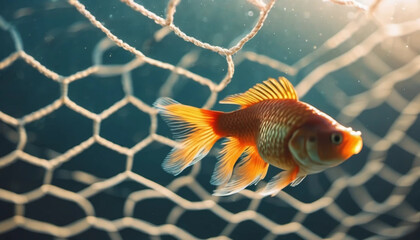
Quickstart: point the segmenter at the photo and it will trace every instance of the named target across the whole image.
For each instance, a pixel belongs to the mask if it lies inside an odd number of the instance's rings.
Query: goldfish
[[[226,104],[232,104],[239,105],[239,109],[231,112],[214,111],[181,104],[169,98],[159,98],[154,105],[163,118],[173,130],[175,139],[179,144],[174,147],[162,164],[164,170],[174,175],[178,175],[186,168],[196,163],[205,157],[217,141],[222,138],[226,139],[222,145],[214,171],[211,177],[211,184],[218,186],[213,195],[226,196],[239,192],[251,184],[256,184],[265,177],[270,165],[282,170],[279,174],[275,175],[264,187],[257,191],[261,196],[275,195],[288,185],[296,187],[307,175],[317,173],[329,168],[336,166],[361,151],[363,143],[360,131],[355,131],[348,127],[344,127],[331,117],[305,102],[299,101],[297,94],[292,84],[284,76],[277,79],[270,78],[262,83],[257,84],[244,93],[229,96],[219,103]]]

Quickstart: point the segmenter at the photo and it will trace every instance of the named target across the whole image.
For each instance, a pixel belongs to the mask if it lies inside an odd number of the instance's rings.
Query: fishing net
[[[274,0],[235,1],[173,0],[162,1],[130,0],[96,1],[92,0],[46,1],[0,1],[0,239],[195,239],[202,238],[225,239],[416,239],[419,233],[420,211],[420,93],[420,3],[415,0],[352,1]],[[218,105],[217,101],[228,95],[241,92],[269,77],[285,76],[295,85],[300,98],[332,116],[342,123],[362,132],[365,144],[362,152],[341,165],[308,177],[297,187],[288,187],[274,197],[261,198],[255,191],[261,186],[252,186],[232,196],[218,197],[211,195],[214,188],[209,182],[220,146],[216,145],[207,158],[175,177],[163,171],[160,164],[175,143],[168,128],[151,105],[159,96],[169,96],[184,104],[227,111],[234,110],[231,106]],[[269,176],[279,173],[276,169],[269,169]]]

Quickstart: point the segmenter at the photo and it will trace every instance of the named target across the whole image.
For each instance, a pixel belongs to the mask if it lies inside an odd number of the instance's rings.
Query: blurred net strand
[[[397,134],[401,137],[401,133],[406,131],[413,123],[416,117],[420,112],[420,93],[401,111],[402,113],[392,126],[384,138],[372,147],[375,153],[368,156],[368,164],[359,172],[351,177],[341,177],[352,186],[350,190],[353,196],[358,196],[353,198],[364,211],[364,212],[351,216],[345,213],[334,204],[327,207],[326,209],[333,218],[350,227],[356,222],[358,224],[365,223],[368,225],[361,225],[366,229],[374,232],[379,235],[395,237],[401,236],[401,233],[406,232],[408,227],[403,224],[386,233],[380,231],[372,230],[370,221],[376,218],[378,213],[388,212],[392,210],[396,207],[412,208],[403,201],[408,191],[408,187],[412,186],[418,179],[420,174],[420,168],[413,166],[407,174],[403,175],[392,170],[383,163],[386,151],[390,148],[391,144],[386,141],[399,145],[400,139],[387,140]],[[375,174],[392,184],[396,186],[388,198],[379,203],[374,200],[363,186],[363,184],[371,179]],[[397,211],[389,215],[391,215],[400,219],[411,221],[414,223],[420,222],[419,213],[415,211],[402,215]],[[389,146],[384,149],[374,149],[375,145],[383,145],[384,141]],[[418,147],[414,156],[420,158],[420,145],[417,143]],[[407,122],[407,117],[412,120]],[[377,155],[378,151],[381,155]],[[392,226],[385,226],[389,228]]]
[[[353,0],[325,0],[323,1],[328,1],[336,4],[349,6],[354,7],[357,9],[367,12],[369,9],[369,7],[357,1]]]
[[[319,48],[298,60],[297,62],[291,65],[286,64],[282,62],[264,55],[249,51],[244,51],[238,54],[238,55],[235,59],[235,64],[239,65],[242,61],[247,60],[268,66],[273,69],[287,74],[291,76],[295,76],[300,70],[312,63],[317,59],[328,52],[330,50],[335,48],[339,46],[351,38],[353,34],[361,28],[368,23],[369,18],[362,16],[358,15],[355,21],[352,21],[322,44]]]
[[[402,202],[407,192],[407,188],[416,182],[419,177],[419,168],[414,165],[416,161],[413,164],[413,168],[405,175],[396,172],[383,163],[386,152],[392,145],[396,145],[400,147],[418,158],[420,157],[420,144],[412,140],[405,133],[414,123],[420,113],[420,94],[409,102],[404,99],[402,104],[397,107],[393,106],[395,100],[390,94],[399,94],[391,91],[396,83],[415,76],[420,70],[419,56],[415,56],[411,61],[399,68],[386,74],[376,81],[374,86],[369,90],[361,94],[352,97],[351,103],[348,107],[357,107],[358,111],[348,109],[343,105],[336,105],[336,109],[343,109],[340,114],[345,114],[351,117],[345,121],[353,121],[362,111],[381,104],[385,102],[394,107],[396,111],[400,112],[400,116],[396,119],[387,134],[380,140],[367,142],[377,142],[369,146],[375,153],[368,157],[368,165],[355,175],[348,179],[351,191],[358,189],[355,199],[364,211],[371,213],[387,212],[395,207],[402,207]],[[390,197],[383,202],[379,203],[372,199],[365,189],[357,186],[361,186],[376,174],[396,187]],[[411,219],[418,218],[412,222],[419,222],[418,213],[412,213],[401,216],[398,211],[391,215],[401,219],[404,219],[411,215]],[[345,216],[342,214],[337,214],[337,210],[329,213],[337,220],[348,219],[352,219],[358,216]],[[401,226],[399,231],[389,232],[388,235],[393,237],[400,236],[401,232],[406,231],[406,226]],[[376,217],[376,215],[366,216],[365,221]],[[366,128],[364,135],[367,133],[372,134]],[[409,144],[403,139],[410,139]],[[376,234],[384,234],[377,231]],[[371,226],[367,224],[366,228],[366,229]],[[358,99],[363,96],[363,100]],[[404,207],[409,207],[406,203]]]
[[[336,207],[329,206],[329,214],[338,221],[343,221],[343,224],[348,224],[356,221],[357,224],[366,223],[366,225],[361,226],[369,231],[376,228],[372,228],[370,221],[377,217],[377,213],[389,212],[396,207],[400,207],[411,208],[412,211],[403,215],[398,211],[394,211],[391,215],[400,219],[415,223],[419,222],[416,218],[419,214],[407,204],[403,202],[411,186],[419,179],[420,169],[416,164],[419,165],[420,148],[420,144],[414,141],[409,142],[410,149],[406,148],[408,144],[400,138],[410,138],[404,134],[417,118],[420,112],[420,94],[405,106],[398,119],[394,122],[386,136],[370,147],[375,152],[368,157],[368,164],[359,172],[345,181],[349,181],[349,186],[353,186],[349,190],[354,193],[353,198],[366,213],[349,216]],[[398,173],[383,163],[386,153],[393,144],[398,146],[417,157],[410,171],[404,174]],[[376,175],[396,186],[389,197],[380,203],[376,202],[369,194],[364,187],[359,187],[371,179],[371,178]],[[401,236],[401,233],[406,232],[409,227],[401,223],[400,226],[395,228],[395,231],[385,231],[373,230],[376,234],[386,236],[396,237]],[[398,75],[392,71],[390,74]],[[372,134],[365,130],[364,135],[367,133]],[[338,175],[332,179],[337,179]],[[402,70],[398,69],[395,72]],[[338,110],[341,107],[337,106]]]
[[[370,90],[354,96],[352,98],[351,104],[347,105],[343,111],[344,114],[350,117],[355,118],[360,115],[363,110],[372,108],[378,106],[386,101],[392,104],[392,100],[388,99],[390,96],[394,87],[394,85],[408,78],[415,76],[420,70],[420,56],[417,56],[409,62],[401,67],[381,77]],[[375,98],[371,98],[374,94]]]
[[[355,8],[364,12],[368,14],[373,14],[373,13],[376,9],[382,0],[376,0],[370,5],[369,6],[361,3],[359,1],[353,0],[325,0],[323,1],[328,1],[333,3],[335,4],[344,5],[352,7],[356,7]]]
[[[353,63],[359,59],[365,56],[373,50],[373,48],[388,38],[404,36],[420,30],[420,19],[419,19],[398,24],[391,24],[385,25],[373,33],[362,42],[343,54],[319,66],[303,78],[301,82],[296,86],[296,90],[299,94],[299,96],[304,96],[313,87],[324,78],[328,74]]]
[[[235,228],[235,223],[250,220],[269,230],[265,239],[272,239],[278,234],[295,233],[302,237],[314,239],[321,238],[299,223],[278,224],[255,211],[261,197],[246,189],[240,194],[256,201],[250,210],[232,214],[217,203],[218,199],[210,195],[195,182],[193,174],[197,174],[198,164],[193,169],[194,173],[174,180],[167,188],[132,172],[129,163],[134,154],[155,140],[173,147],[175,141],[156,134],[157,123],[155,110],[132,95],[130,70],[147,63],[162,68],[191,79],[209,87],[212,92],[216,92],[218,87],[222,89],[227,85],[233,75],[234,64],[229,54],[237,53],[246,41],[238,43],[239,48],[233,52],[233,48],[217,53],[227,55],[228,68],[231,69],[219,85],[215,84],[210,80],[189,72],[186,68],[190,65],[181,63],[177,66],[150,59],[137,50],[116,37],[103,26],[77,1],[68,1],[74,6],[94,25],[99,28],[118,46],[135,54],[137,58],[121,67],[115,66],[110,67],[101,65],[100,60],[91,67],[67,77],[63,77],[45,67],[32,57],[24,52],[20,36],[11,25],[0,18],[0,26],[10,32],[15,43],[16,51],[0,62],[0,69],[6,68],[18,59],[22,59],[47,77],[61,84],[62,96],[51,104],[18,120],[0,111],[0,120],[18,128],[20,137],[17,149],[7,156],[0,158],[1,168],[20,158],[25,161],[51,171],[88,148],[96,142],[104,146],[127,156],[127,170],[109,179],[101,180],[92,175],[88,176],[82,172],[72,177],[82,179],[91,179],[91,185],[78,193],[74,193],[49,184],[48,180],[39,188],[24,194],[17,194],[0,188],[0,199],[16,203],[16,217],[0,222],[0,232],[9,231],[17,227],[22,227],[32,231],[43,232],[60,237],[70,237],[93,227],[107,231],[111,239],[122,239],[117,231],[129,227],[154,235],[170,234],[181,239],[197,239],[175,225],[179,216],[172,215],[167,218],[173,223],[160,226],[155,226],[139,219],[132,218],[135,206],[140,201],[147,199],[166,198],[174,202],[181,211],[190,210],[209,210],[230,223],[222,232],[231,233]],[[277,196],[302,213],[299,218],[303,221],[308,213],[324,209],[338,220],[345,218],[344,224],[340,224],[334,236],[341,236],[347,232],[350,227],[372,219],[379,213],[397,207],[403,195],[397,192],[389,197],[386,203],[376,203],[364,187],[357,187],[362,182],[366,182],[376,173],[391,170],[383,165],[383,159],[370,157],[371,163],[367,164],[360,172],[351,178],[345,177],[338,178],[323,197],[311,203],[304,203],[283,192]],[[64,105],[94,121],[94,131],[93,136],[59,156],[48,161],[25,153],[23,149],[27,142],[25,124],[35,121],[53,112]],[[127,96],[98,115],[78,105],[68,98],[67,93],[68,84],[93,74],[123,74],[122,82]],[[101,121],[129,103],[152,117],[150,135],[132,148],[123,147],[99,136]],[[77,203],[86,212],[86,218],[62,227],[24,217],[24,204],[40,198],[48,194]],[[96,217],[92,206],[87,198],[127,180],[133,180],[151,189],[131,193],[126,202],[124,213],[126,217],[112,221]],[[347,216],[333,201],[344,188],[353,185],[364,192],[360,195],[368,202],[362,201],[358,205],[364,206],[373,213]],[[418,113],[420,99],[414,98],[400,116],[401,120],[394,123],[387,135],[391,136],[386,144],[400,144],[401,138],[392,137],[411,126],[414,121],[406,121],[406,116]],[[406,35],[420,29],[419,21],[414,21],[409,23],[390,25],[374,34],[386,38]],[[379,42],[366,40],[353,49],[359,54],[341,57],[352,59],[334,68],[321,66],[313,71],[330,73],[363,57]],[[397,180],[400,187],[407,187],[419,178],[418,167],[412,169],[406,176],[394,172],[392,180]],[[195,193],[201,191],[200,198],[209,200],[193,202],[183,198],[173,191],[184,186],[191,187]],[[286,67],[275,60],[275,65],[269,57],[246,51],[248,60],[259,62],[275,69]],[[169,1],[167,19],[159,25],[173,25],[173,16],[180,1]],[[275,1],[271,1],[271,6],[261,13],[259,21],[254,28],[257,33]],[[357,30],[350,23],[349,28],[342,31],[342,36],[350,37],[349,32]],[[193,42],[197,46],[214,51],[211,45],[198,45]],[[173,32],[178,31],[180,37],[187,36],[174,26]],[[378,231],[382,235],[394,236],[391,231],[382,232]],[[364,103],[372,101],[375,97],[371,94],[369,99],[364,99]],[[138,3],[122,0],[131,7]],[[418,213],[411,218],[413,222],[418,222]],[[395,78],[401,76],[400,69],[395,71]],[[100,56],[104,48],[98,47],[99,54],[93,55]],[[388,180],[390,174],[378,175]],[[326,46],[332,43],[331,38],[323,44]],[[329,63],[333,66],[339,60],[334,59]],[[311,87],[322,79],[316,77],[317,81],[312,83]],[[312,78],[306,77],[301,84],[308,81]],[[409,230],[400,228],[399,234]],[[260,8],[257,3],[263,1],[250,1]],[[416,66],[417,59],[409,63]],[[418,159],[420,155],[418,151],[414,154]],[[308,91],[301,91],[302,97]],[[379,147],[385,143],[376,143]],[[159,17],[153,20],[161,21]],[[390,80],[394,76],[390,73]],[[419,149],[418,144],[413,146]],[[398,228],[389,227],[394,230]],[[404,205],[408,210],[409,206]]]

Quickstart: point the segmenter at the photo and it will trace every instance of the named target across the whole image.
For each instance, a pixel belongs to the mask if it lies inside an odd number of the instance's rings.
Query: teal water
[[[46,67],[62,76],[68,76],[95,65],[95,48],[106,35],[93,26],[72,6],[65,1],[1,0],[0,5],[0,16],[15,27],[22,41],[24,51]],[[233,59],[237,60],[242,52],[252,51],[291,65],[317,50],[329,39],[357,17],[356,12],[348,8],[319,1],[279,1],[271,12],[262,29]],[[171,33],[161,41],[153,40],[153,34],[161,27],[118,1],[90,1],[81,1],[91,13],[114,34],[149,57],[175,65],[190,51],[198,51],[198,58],[188,69],[217,83],[223,79],[227,70],[225,58],[213,52],[201,49]],[[397,109],[388,103],[364,110],[360,116],[343,123],[366,133],[366,144],[362,152],[339,167],[309,177],[297,187],[284,189],[286,193],[304,203],[311,203],[324,196],[334,183],[334,178],[358,174],[376,154],[383,158],[382,163],[402,176],[419,166],[419,155],[414,155],[396,143],[384,152],[375,152],[370,148],[385,135],[401,115],[402,109]],[[406,64],[406,59],[397,56],[399,51],[397,44],[377,45],[368,55],[382,59],[387,68],[366,58],[327,74],[324,80],[308,92],[302,99],[334,117],[341,117],[341,107],[350,103],[351,97],[375,87],[375,82],[387,73]],[[187,34],[214,45],[229,47],[252,28],[258,16],[258,10],[246,1],[205,1],[183,0],[176,10],[174,24]],[[93,121],[70,108],[63,106],[43,117],[25,125],[28,139],[23,151],[36,157],[48,160],[60,155],[92,136],[94,129]],[[19,58],[10,66],[0,71],[0,111],[17,119],[21,118],[50,104],[62,95],[60,84],[41,74]],[[295,74],[276,70],[265,65],[246,60],[236,65],[233,80],[218,96],[218,101],[228,95],[242,92],[269,77],[286,76],[295,86],[323,64],[345,53],[370,36],[379,27],[369,20],[344,43],[312,61]],[[53,171],[51,185],[77,193],[90,186],[77,180],[71,175],[80,171],[91,174],[100,180],[108,179],[124,171],[127,157],[95,142],[92,146],[65,162]],[[349,216],[364,214],[364,203],[358,192],[365,189],[375,201],[381,203],[392,195],[405,196],[402,205],[411,207],[409,212],[420,212],[419,179],[410,186],[401,188],[377,175],[361,186],[345,188],[334,197],[336,206]],[[77,104],[96,114],[103,112],[125,96],[121,74],[91,75],[70,83],[67,96]],[[288,202],[278,198],[264,198],[255,210],[266,218],[280,225],[297,221],[322,239],[340,230],[341,222],[333,217],[327,208],[308,214],[302,214]],[[152,119],[149,115],[129,103],[101,122],[100,136],[123,147],[130,148],[149,136]],[[48,194],[25,205],[24,217],[61,226],[67,226],[87,216],[76,203]],[[40,187],[45,180],[46,169],[18,159],[0,169],[0,188],[18,194],[25,194]],[[124,205],[131,193],[148,188],[134,181],[125,181],[87,198],[94,208],[95,216],[112,221],[124,217]],[[174,179],[191,174],[190,168],[177,177],[168,174],[159,166],[171,148],[155,141],[134,155],[132,171],[163,186],[168,186]],[[129,71],[134,96],[150,106],[160,96],[159,92],[171,72],[146,64]],[[174,224],[199,239],[220,236],[229,223],[208,210],[185,211]],[[388,227],[409,226],[417,231],[398,239],[417,239],[419,219],[408,221],[402,217],[395,217],[400,209],[396,206],[379,214],[369,222],[353,226],[345,231],[351,238],[362,239],[378,236],[373,225],[383,223]],[[137,203],[132,216],[158,226],[166,224],[169,215],[177,205],[167,198],[152,198]],[[171,91],[171,97],[182,103],[202,107],[210,96],[209,89],[181,75]],[[270,231],[250,219],[234,225],[228,236],[233,239],[263,239]],[[17,127],[7,123],[0,118],[0,160],[16,149],[19,136]],[[210,194],[215,187],[209,184],[220,142],[202,162],[195,182]],[[394,86],[393,91],[410,103],[420,92],[420,74],[416,73]],[[0,233],[0,239],[59,239],[53,235],[17,227]],[[218,200],[219,205],[232,213],[238,213],[248,210],[254,201],[240,194]],[[135,59],[132,54],[118,47],[112,47],[103,53],[101,60],[103,65],[123,64]],[[9,31],[0,30],[0,61],[16,51],[15,42]],[[110,233],[94,227],[65,239],[112,239]],[[0,201],[0,224],[16,215],[16,205],[3,197]],[[418,56],[420,51],[419,31],[399,38]],[[117,232],[124,239],[149,239],[151,235],[132,228],[123,228]],[[139,1],[148,9],[164,18],[167,1]],[[419,144],[420,121],[417,114],[410,127],[404,132],[415,144]],[[196,192],[185,186],[175,191],[177,195],[191,201],[202,201]],[[171,138],[171,132],[159,117],[157,134]],[[274,239],[302,239],[297,233],[278,235]],[[215,104],[214,109],[228,111],[235,107]],[[278,172],[274,169],[269,169],[269,178]],[[162,235],[161,239],[174,239],[169,235]],[[385,235],[380,239],[396,239]]]

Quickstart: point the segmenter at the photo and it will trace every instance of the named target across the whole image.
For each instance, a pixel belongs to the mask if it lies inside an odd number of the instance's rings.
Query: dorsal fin
[[[279,77],[279,79],[270,78],[262,83],[257,84],[244,93],[240,94],[231,95],[220,101],[220,103],[227,104],[234,104],[239,105],[244,108],[265,100],[276,99],[293,99],[298,100],[297,94],[292,84],[284,77]]]

